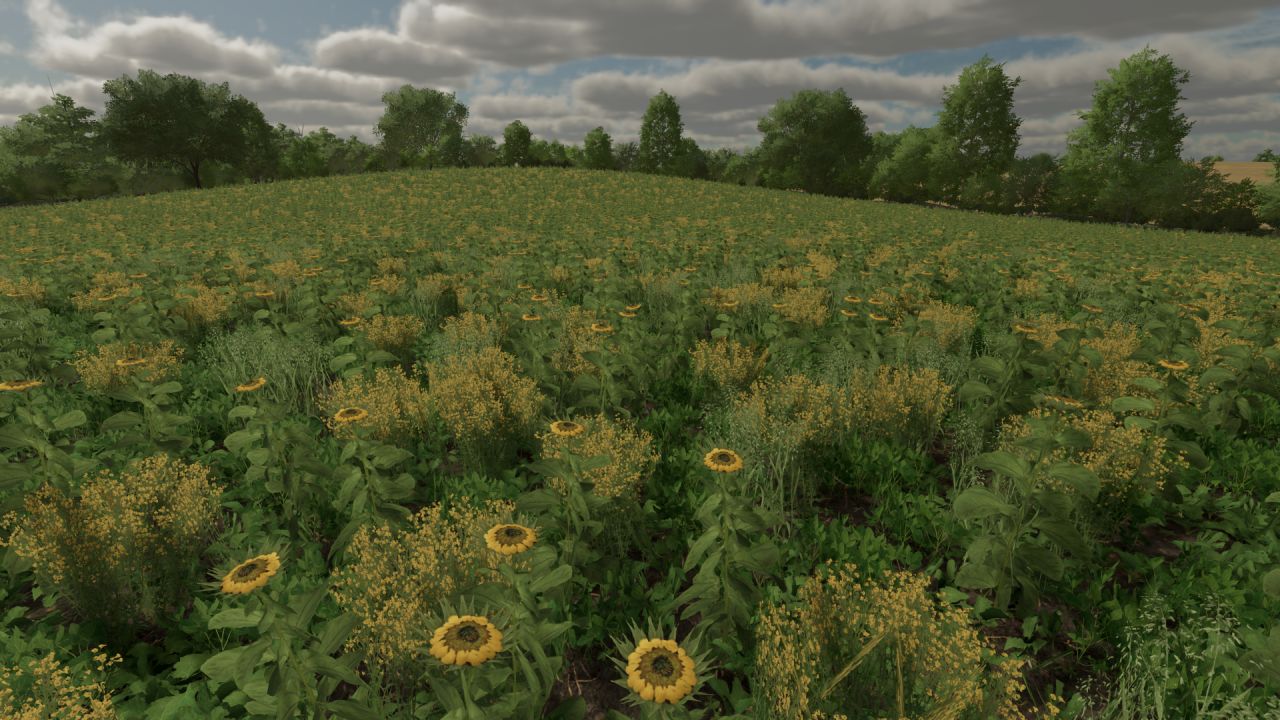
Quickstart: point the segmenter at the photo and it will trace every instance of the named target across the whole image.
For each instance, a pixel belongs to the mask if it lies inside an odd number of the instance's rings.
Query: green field
[[[529,718],[540,717],[943,718],[1276,718],[1280,672],[1280,537],[1280,257],[1273,240],[983,215],[623,173],[546,169],[457,169],[294,181],[0,211],[0,505],[0,716],[102,718]]]

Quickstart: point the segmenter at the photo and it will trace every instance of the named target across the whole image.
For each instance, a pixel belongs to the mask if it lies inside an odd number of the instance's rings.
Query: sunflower
[[[44,384],[41,380],[32,380],[0,382],[0,392],[5,391],[19,392],[41,386]]]
[[[729,473],[735,472],[742,469],[743,462],[740,456],[732,450],[726,449],[714,448],[704,456],[704,463],[706,467],[714,471]]]
[[[607,323],[592,323],[590,328],[593,332],[605,334],[613,332],[613,328]]]
[[[492,550],[508,556],[523,552],[531,548],[536,541],[537,537],[536,531],[531,528],[517,524],[501,524],[493,526],[485,535],[486,545]]]
[[[258,390],[265,386],[266,380],[264,376],[260,376],[256,379],[249,383],[238,385],[235,388],[236,392],[240,393],[253,392]]]
[[[519,283],[516,287],[520,290],[531,290],[533,286],[529,283]]]
[[[637,311],[642,308],[642,304],[634,304],[625,306],[625,310],[631,312]]]
[[[619,311],[617,316],[624,318],[633,318],[637,317],[637,313],[629,311]]]
[[[275,575],[281,564],[278,553],[272,552],[265,555],[257,556],[238,565],[225,575],[221,584],[221,592],[229,594],[244,594],[261,587],[265,585],[270,578]]]
[[[273,298],[275,296],[275,292],[270,290],[264,291],[258,291],[253,293],[254,297],[265,299]]]
[[[534,302],[543,302],[547,300],[548,296],[544,294],[536,293],[531,295],[529,299]]]
[[[147,358],[124,358],[115,360],[115,366],[118,368],[125,368],[132,367],[144,364],[147,362]]]
[[[691,693],[697,681],[692,658],[675,641],[664,639],[643,639],[628,657],[626,669],[627,685],[642,698],[657,703],[675,703]]]
[[[365,419],[369,415],[366,409],[355,407],[345,407],[337,411],[333,417],[334,421],[338,423],[350,423]]]
[[[345,327],[350,327],[358,325],[362,323],[362,319],[358,317],[352,317],[344,319],[338,321],[338,324]]]
[[[854,295],[848,295],[843,298],[845,302],[852,304],[858,304],[862,302],[862,298],[858,296]]]
[[[840,312],[844,317],[854,317],[858,314],[855,312],[841,307]]]
[[[781,309],[785,307],[785,303],[781,302],[775,302],[771,304],[771,307],[775,309]]]
[[[462,616],[452,615],[445,623],[434,632],[430,644],[430,654],[446,664],[476,666],[492,658],[502,650],[502,634],[486,617],[469,615]]]
[[[585,430],[584,426],[573,421],[565,420],[558,420],[550,424],[551,433],[561,437],[572,437],[580,434]]]
[[[1038,330],[1035,326],[1019,323],[1013,325],[1014,330],[1021,333],[1028,334],[1034,333]]]
[[[1180,307],[1189,312],[1196,312],[1200,310],[1198,306],[1191,304],[1178,303]]]
[[[1088,312],[1095,314],[1099,314],[1103,312],[1103,308],[1096,306],[1088,304],[1082,304],[1081,307]]]
[[[131,279],[142,279],[148,277],[148,273],[144,272],[140,272],[127,275]]]
[[[521,316],[521,320],[527,322],[531,322],[541,320],[541,316],[536,314],[530,313],[526,313]]]
[[[883,305],[884,301],[877,298],[868,298],[867,303],[872,305],[879,306]]]
[[[868,313],[868,317],[872,320],[880,322],[886,321],[889,319],[887,316],[881,315],[877,313],[872,312]]]
[[[1160,359],[1157,364],[1168,370],[1175,371],[1186,371],[1190,366],[1186,361],[1173,361],[1162,359]]]

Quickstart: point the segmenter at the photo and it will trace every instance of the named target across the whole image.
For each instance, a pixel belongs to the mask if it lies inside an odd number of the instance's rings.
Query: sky
[[[1221,155],[1228,160],[1248,160],[1268,146],[1280,150],[1280,0],[601,0],[218,0],[0,0],[0,124],[8,125],[62,93],[101,113],[103,81],[145,69],[221,82],[258,104],[268,121],[305,131],[324,126],[339,135],[377,141],[372,129],[382,112],[381,94],[407,84],[452,92],[471,110],[467,132],[500,138],[504,125],[519,118],[539,137],[577,144],[597,124],[619,141],[635,140],[648,99],[663,88],[680,104],[686,134],[706,148],[758,145],[757,122],[775,102],[805,88],[843,89],[866,115],[871,131],[935,125],[944,87],[954,83],[961,69],[986,54],[1022,80],[1015,91],[1015,111],[1022,118],[1020,155],[1064,151],[1067,133],[1089,107],[1094,85],[1124,58],[1149,45],[1191,73],[1180,109],[1194,122],[1183,156]]]

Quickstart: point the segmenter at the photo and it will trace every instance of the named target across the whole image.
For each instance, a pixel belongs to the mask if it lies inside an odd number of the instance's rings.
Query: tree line
[[[758,123],[761,144],[748,150],[704,149],[685,134],[677,99],[662,90],[650,99],[637,142],[615,142],[601,126],[588,131],[580,146],[535,138],[520,119],[506,125],[501,140],[465,132],[469,109],[451,93],[407,85],[383,95],[384,112],[375,127],[375,145],[353,136],[342,140],[324,127],[305,134],[281,124],[270,126],[255,103],[231,92],[227,83],[211,84],[187,76],[142,70],[104,83],[106,105],[101,118],[64,95],[0,131],[0,204],[41,202],[409,168],[516,166],[552,166],[642,172],[847,197],[944,204],[983,211],[1139,223],[1203,230],[1252,231],[1263,221],[1280,228],[1280,183],[1258,187],[1250,181],[1231,182],[1213,169],[1213,157],[1194,162],[1181,158],[1183,143],[1193,124],[1177,109],[1190,74],[1149,46],[1121,61],[1095,84],[1091,109],[1080,114],[1083,124],[1069,134],[1066,153],[1018,157],[1021,121],[1014,112],[1014,93],[1020,82],[987,56],[963,69],[955,84],[944,88],[936,126],[870,133],[863,113],[843,90],[805,89],[777,102]],[[1280,164],[1270,148],[1255,159]]]

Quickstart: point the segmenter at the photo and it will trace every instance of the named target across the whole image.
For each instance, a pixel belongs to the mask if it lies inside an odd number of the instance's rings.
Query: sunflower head
[[[531,290],[533,286],[529,283],[523,282],[516,285],[517,289],[524,290]]]
[[[1157,364],[1161,367],[1171,371],[1186,371],[1190,366],[1186,361],[1173,361],[1164,359],[1160,359]]]
[[[261,587],[265,585],[270,578],[275,575],[282,564],[276,551],[267,554],[258,556],[239,564],[223,577],[221,585],[221,592],[228,594],[244,594]]]
[[[123,358],[115,360],[115,366],[119,368],[125,368],[138,366],[146,363],[148,359],[144,358],[130,357],[132,358]]]
[[[537,537],[536,531],[531,528],[518,524],[510,523],[496,525],[486,532],[485,537],[487,547],[496,552],[509,556],[523,552],[530,549],[536,541]]]
[[[334,421],[341,423],[350,423],[365,419],[369,415],[366,409],[355,407],[345,407],[338,410],[333,417]]]
[[[729,300],[724,302],[720,303],[719,307],[722,309],[728,310],[736,308],[739,304],[739,301],[735,300]]]
[[[857,313],[846,308],[841,308],[840,311],[841,315],[845,317],[851,317],[849,318],[856,317]]]
[[[584,432],[585,428],[582,424],[568,420],[560,420],[550,423],[550,429],[553,434],[562,437],[571,437],[576,436]]]
[[[697,684],[694,660],[674,640],[645,638],[635,645],[635,649],[628,655],[626,667],[627,686],[644,700],[660,704],[667,703],[674,704],[689,695]]]
[[[477,666],[497,655],[502,649],[502,633],[486,617],[471,615],[453,615],[434,632],[430,644],[430,654],[446,664]]]
[[[1092,314],[1099,314],[1103,312],[1103,308],[1086,303],[1081,305],[1083,309]]]
[[[235,387],[236,392],[241,393],[254,392],[264,387],[267,382],[264,376],[260,376],[252,382],[239,385]]]
[[[43,381],[32,379],[33,380],[12,381],[0,382],[0,392],[8,391],[11,392],[20,392],[42,386],[44,384]]]
[[[642,308],[642,304],[633,304],[625,306],[625,310],[631,312],[637,311]]]
[[[338,321],[338,325],[345,327],[352,327],[358,325],[362,323],[362,318],[358,317],[350,317]]]
[[[538,293],[533,293],[529,299],[534,302],[543,302],[547,300],[548,296],[544,294]]]
[[[263,291],[257,291],[253,293],[254,297],[265,299],[273,298],[276,293],[270,290]]]
[[[871,312],[873,313],[868,313],[868,317],[873,321],[882,322],[887,321],[889,318],[886,316],[877,313]]]
[[[732,473],[741,470],[743,466],[743,462],[740,456],[732,450],[728,449],[714,448],[704,456],[704,465],[708,468],[714,471],[728,473]]]
[[[852,304],[858,304],[862,302],[862,298],[858,296],[854,295],[848,295],[843,298],[845,302]]]
[[[867,303],[872,305],[879,306],[883,305],[884,301],[880,299],[876,298],[867,298]]]
[[[594,332],[604,334],[610,333],[614,330],[608,323],[592,323],[590,329]]]
[[[1018,323],[1013,325],[1013,329],[1017,332],[1025,334],[1034,334],[1038,329],[1033,325]]]
[[[633,318],[637,317],[637,313],[630,311],[619,311],[617,316],[624,318]]]

